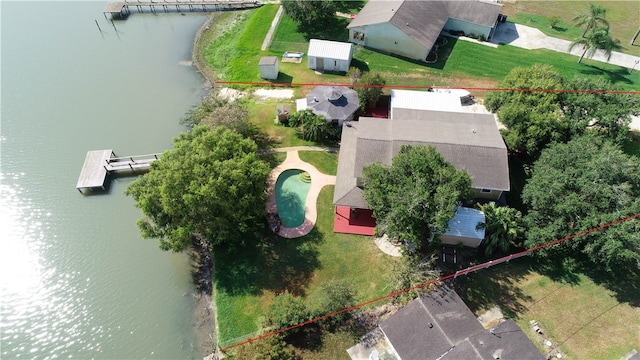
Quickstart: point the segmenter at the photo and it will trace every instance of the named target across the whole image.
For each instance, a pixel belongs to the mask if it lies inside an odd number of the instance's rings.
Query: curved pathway
[[[335,176],[323,174],[312,165],[301,160],[298,154],[298,150],[305,150],[328,151],[327,148],[317,147],[294,147],[290,148],[270,149],[270,151],[287,152],[287,156],[284,162],[271,171],[268,182],[268,193],[267,212],[277,213],[274,187],[279,175],[284,171],[290,169],[299,169],[307,172],[311,177],[311,186],[305,204],[305,220],[300,226],[293,228],[281,227],[278,235],[285,238],[297,238],[308,234],[314,228],[317,218],[317,199],[322,188],[328,185],[335,185]]]

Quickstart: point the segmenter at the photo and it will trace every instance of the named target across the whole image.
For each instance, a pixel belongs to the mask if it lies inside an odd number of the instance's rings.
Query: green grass
[[[297,136],[296,129],[282,125],[277,125],[274,123],[275,115],[275,109],[278,104],[290,104],[293,112],[295,109],[295,104],[292,103],[292,100],[280,101],[274,100],[262,101],[258,101],[254,99],[250,99],[243,102],[249,113],[249,118],[259,129],[270,137],[273,142],[271,147],[310,146],[327,146],[334,147],[338,145],[334,142],[314,142],[301,139]]]
[[[607,9],[606,18],[610,25],[610,34],[615,38],[619,39],[624,48],[624,53],[640,56],[640,37],[633,46],[629,44],[638,27],[638,9],[637,2],[627,1],[594,0],[586,1],[528,1],[505,2],[502,12],[509,15],[509,20],[515,17],[515,22],[538,28],[546,34],[557,37],[572,40],[581,35],[584,28],[575,30],[573,19],[577,16],[588,12],[591,3],[600,5]],[[550,30],[546,17],[551,15],[558,16],[562,21],[562,27],[567,30]],[[540,18],[531,17],[537,14]],[[525,22],[529,19],[529,23]]]
[[[502,80],[513,67],[528,67],[536,63],[543,63],[551,65],[563,76],[567,78],[591,76],[601,77],[628,89],[637,89],[640,85],[640,72],[636,71],[630,74],[626,68],[585,59],[581,65],[577,63],[578,57],[548,50],[529,50],[506,45],[495,48],[460,40],[449,39],[449,43],[441,48],[439,61],[431,66],[383,54],[367,49],[360,49],[354,54],[354,59],[371,70],[400,75],[395,77],[395,82],[404,78],[405,84],[432,86],[432,79],[427,75],[449,78],[460,76],[470,76],[476,78],[486,78],[496,80]]]
[[[338,158],[338,154],[329,152],[321,151],[300,151],[298,152],[300,159],[313,165],[321,172],[325,174],[332,175],[336,175],[337,169]]]
[[[584,29],[573,26],[573,22],[567,22],[561,19],[556,25],[556,26],[552,28],[548,19],[548,16],[524,13],[519,13],[514,16],[507,18],[512,22],[536,28],[542,31],[545,35],[568,40],[573,40],[579,37],[581,37]]]
[[[244,251],[242,257],[216,254],[215,261],[216,304],[218,312],[219,339],[225,347],[230,345],[230,340],[258,331],[265,309],[274,295],[286,289],[295,294],[304,296],[309,307],[313,309],[319,306],[318,290],[321,284],[331,279],[344,279],[352,284],[358,295],[358,301],[375,298],[388,293],[389,272],[394,259],[382,253],[370,238],[361,236],[336,234],[332,232],[334,209],[332,203],[333,187],[326,187],[321,192],[318,202],[318,218],[315,229],[307,236],[296,239],[278,239],[276,245]]]
[[[562,351],[571,358],[580,359],[618,359],[632,349],[638,347],[638,340],[637,332],[628,330],[640,327],[637,304],[617,300],[627,295],[614,292],[578,271],[567,270],[560,265],[551,272],[540,271],[540,265],[530,259],[522,259],[481,271],[459,280],[455,288],[476,315],[480,315],[493,306],[499,305],[506,317],[512,317],[544,354],[549,350],[544,348],[536,334],[531,331],[530,319],[538,321],[545,331],[545,338],[549,339],[555,344],[559,344]],[[636,303],[639,297],[635,293]]]

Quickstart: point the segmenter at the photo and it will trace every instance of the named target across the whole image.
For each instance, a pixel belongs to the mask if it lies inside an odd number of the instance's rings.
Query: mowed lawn
[[[573,19],[577,16],[588,13],[590,4],[598,4],[607,9],[606,18],[610,25],[610,33],[614,38],[619,39],[624,48],[622,52],[634,55],[640,56],[640,36],[633,46],[629,44],[638,28],[638,20],[640,12],[640,6],[637,1],[615,1],[601,0],[579,1],[528,1],[505,2],[502,12],[508,15],[508,19],[521,24],[538,28],[547,35],[565,39],[572,40],[582,35],[584,28],[576,28]],[[561,20],[556,29],[550,27],[547,18],[549,16],[558,16]]]
[[[278,238],[275,244],[245,251],[241,256],[227,256],[215,254],[215,274],[217,318],[219,331],[218,337],[222,348],[231,345],[259,330],[264,317],[264,311],[275,295],[286,290],[304,297],[309,307],[313,309],[318,308],[319,304],[318,292],[320,285],[332,279],[343,279],[352,284],[358,295],[358,302],[372,299],[389,293],[389,276],[392,264],[396,260],[382,253],[370,237],[333,233],[333,186],[322,189],[318,202],[318,218],[314,230],[307,236],[296,239],[288,239]]]
[[[640,295],[636,294],[636,301],[622,302],[617,300],[617,294],[596,283],[584,274],[563,274],[571,280],[561,280],[551,275],[544,275],[537,271],[537,265],[531,260],[525,258],[477,272],[469,277],[458,280],[456,287],[461,296],[478,317],[492,306],[499,305],[506,316],[513,318],[542,353],[546,354],[550,349],[542,344],[542,339],[548,339],[571,359],[619,359],[634,348],[639,349],[640,343]],[[536,320],[545,331],[545,336],[540,336],[531,330],[530,320]]]

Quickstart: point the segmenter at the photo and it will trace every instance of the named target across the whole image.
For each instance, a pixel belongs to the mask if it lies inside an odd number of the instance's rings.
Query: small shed
[[[278,62],[278,58],[275,56],[266,56],[260,58],[259,65],[260,77],[264,79],[273,80],[277,80],[279,72]]]
[[[327,71],[344,72],[348,71],[353,55],[353,45],[349,43],[338,42],[325,40],[311,39],[309,45],[307,57],[308,57],[308,68],[319,71]]]
[[[440,239],[443,244],[456,245],[461,243],[465,246],[475,248],[479,247],[485,236],[485,232],[484,228],[480,229],[476,228],[478,224],[486,222],[484,213],[475,209],[464,207],[458,207],[453,219],[449,221],[447,230],[444,234],[440,235]]]

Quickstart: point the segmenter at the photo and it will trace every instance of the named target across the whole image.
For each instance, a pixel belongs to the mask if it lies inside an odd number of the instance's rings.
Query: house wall
[[[260,65],[259,68],[260,73],[260,77],[264,79],[269,79],[274,80],[278,78],[279,68],[278,69],[278,64],[277,62],[273,65]]]
[[[482,241],[482,239],[463,237],[447,235],[440,235],[440,240],[443,244],[452,245],[456,245],[461,243],[465,246],[473,248],[477,248]]]
[[[475,198],[488,199],[493,200],[497,200],[501,196],[503,191],[490,189],[492,190],[489,192],[482,192],[481,189],[472,188],[470,192],[472,197]]]
[[[487,40],[491,33],[492,28],[487,26],[476,24],[471,23],[461,20],[450,18],[445,25],[443,29],[446,30],[460,30],[467,34],[483,35]]]
[[[417,60],[425,61],[428,51],[424,46],[411,38],[391,23],[381,23],[379,24],[368,25],[360,27],[356,27],[349,29],[349,38],[351,42],[371,48],[398,55]],[[364,40],[359,40],[354,37],[356,32],[364,33]]]

